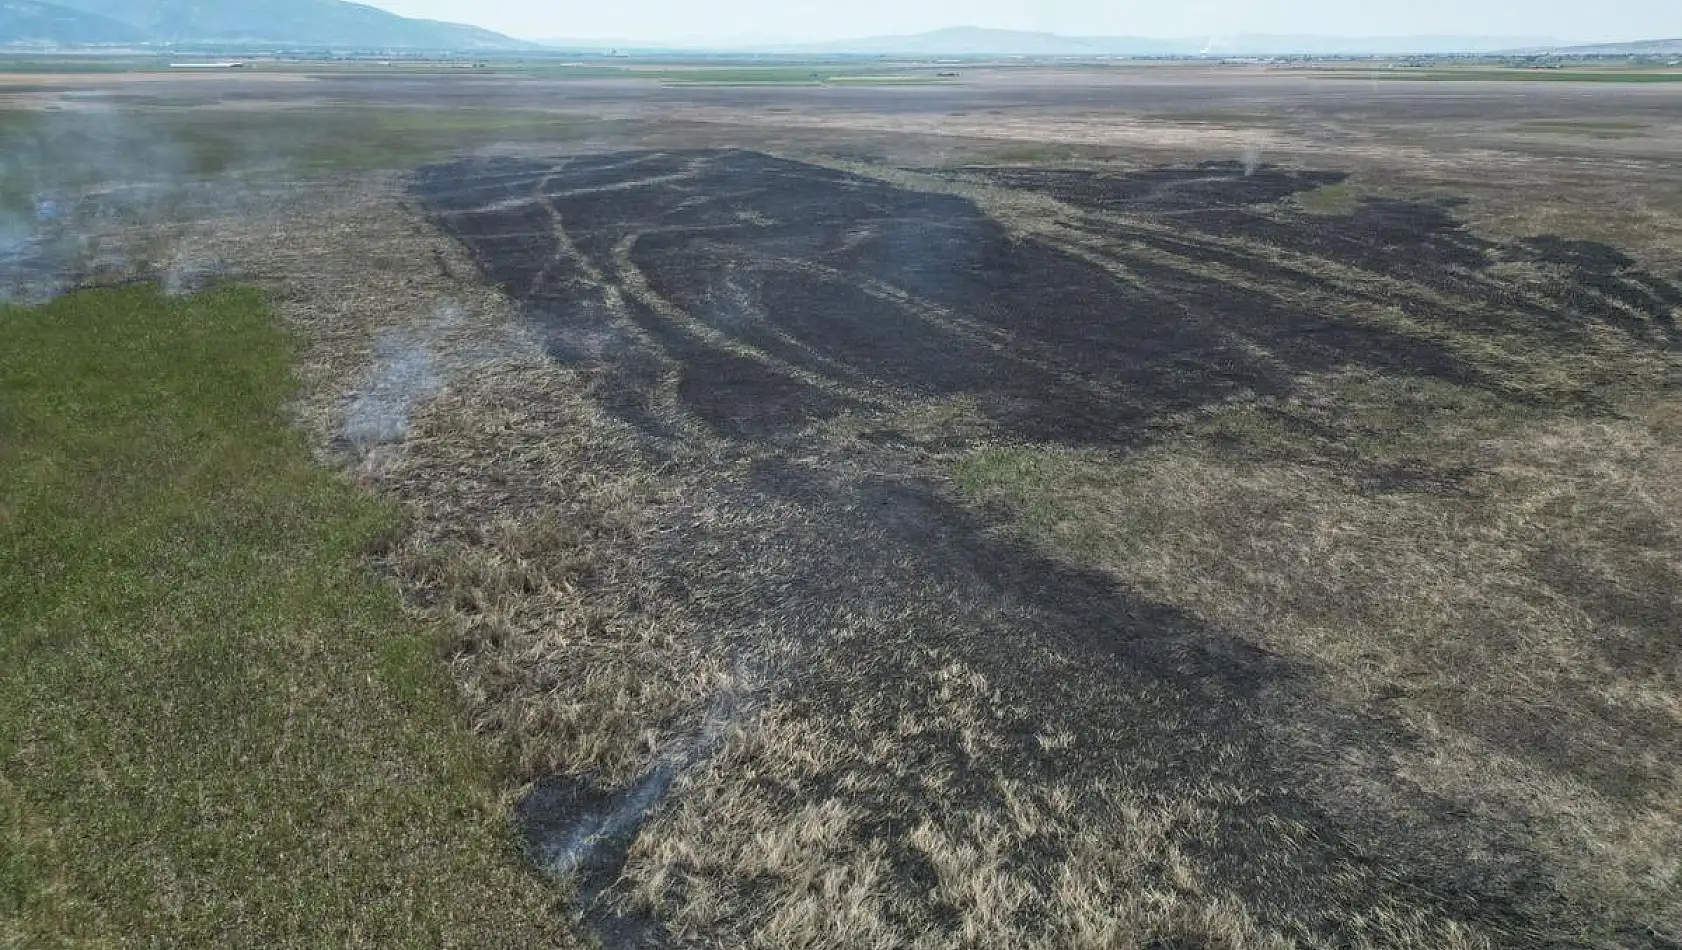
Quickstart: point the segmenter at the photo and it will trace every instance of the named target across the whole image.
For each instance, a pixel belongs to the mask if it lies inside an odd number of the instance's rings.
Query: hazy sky
[[[365,0],[400,14],[472,23],[527,38],[732,39],[831,39],[919,31],[962,25],[1057,32],[1067,34],[1172,37],[1224,36],[1240,33],[1308,33],[1337,36],[1392,36],[1430,34],[1553,36],[1565,40],[1617,40],[1682,36],[1682,0],[1272,0],[854,0],[490,0]]]

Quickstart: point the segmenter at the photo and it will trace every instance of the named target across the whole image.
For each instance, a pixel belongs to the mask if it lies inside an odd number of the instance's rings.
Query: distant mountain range
[[[1601,55],[1682,56],[1682,38],[1674,38],[1621,43],[1611,43],[1564,47],[1549,51],[1555,53],[1569,55]]]
[[[1567,46],[1552,38],[1531,36],[1478,36],[1424,35],[1400,37],[1332,37],[1312,35],[1245,34],[1225,37],[1175,38],[1068,36],[1050,33],[958,27],[917,34],[868,37],[816,43],[696,40],[661,43],[630,39],[558,39],[542,41],[545,46],[561,49],[603,51],[612,49],[631,54],[689,52],[777,55],[851,55],[916,57],[1019,56],[1044,57],[1171,56],[1262,57],[1305,55],[1324,56],[1537,53],[1557,55],[1682,55],[1682,39]]]
[[[533,44],[473,26],[409,18],[347,0],[0,0],[0,47],[199,46],[510,52],[562,49],[617,49],[628,52],[697,51],[775,55],[867,55],[924,57],[1007,56],[1064,57],[1123,56],[1228,56],[1469,54],[1529,51],[1582,55],[1682,55],[1682,39],[1571,46],[1547,38],[1516,36],[1425,36],[1349,38],[1306,35],[1249,34],[1220,37],[1168,38],[1083,36],[965,27],[901,36],[879,36],[817,43],[703,42],[656,44],[626,40],[554,40]]]
[[[38,45],[42,46],[81,45],[114,45],[143,43],[147,38],[145,31],[125,22],[37,0],[0,0],[0,45]]]
[[[366,5],[336,0],[57,0],[0,0],[0,46],[73,47],[112,45],[289,47],[457,51],[505,51],[539,49],[538,44],[527,43],[478,27],[401,17]]]
[[[1485,53],[1512,49],[1556,45],[1549,38],[1512,36],[1427,36],[1350,38],[1303,35],[1275,35],[1255,34],[1218,37],[1164,39],[1137,37],[1091,37],[963,27],[912,35],[873,37],[823,43],[762,48],[766,52],[940,56],[1011,55],[1044,56],[1173,56],[1206,55],[1258,56],[1309,55],[1400,55],[1430,53]]]
[[[755,53],[767,55],[861,55],[926,57],[1001,56],[1075,57],[1112,56],[1201,56],[1382,55],[1492,53],[1518,49],[1554,47],[1558,40],[1532,36],[1461,36],[1435,35],[1355,38],[1302,35],[1249,34],[1232,36],[1171,38],[1080,36],[969,27],[956,27],[918,34],[868,37],[813,43],[792,42],[778,43],[688,41],[661,44],[632,40],[546,40],[545,46],[582,50],[615,49],[628,52],[672,52]]]

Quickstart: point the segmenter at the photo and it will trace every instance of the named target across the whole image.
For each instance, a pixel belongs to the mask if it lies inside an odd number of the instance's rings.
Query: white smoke
[[[498,352],[469,352],[443,342],[444,335],[469,319],[465,309],[455,300],[438,301],[429,314],[408,327],[383,331],[375,341],[372,360],[360,386],[344,396],[342,438],[363,457],[364,465],[379,465],[375,449],[400,443],[407,437],[414,412],[441,392],[449,378],[497,358]]]
[[[1258,147],[1254,145],[1247,145],[1242,152],[1241,159],[1245,176],[1250,177],[1263,165],[1262,155]]]
[[[207,153],[204,141],[194,141],[168,113],[146,113],[118,107],[92,97],[67,97],[61,110],[27,113],[7,123],[0,155],[0,299],[35,303],[83,283],[113,277],[157,277],[169,293],[191,293],[221,269],[208,243],[184,241],[191,223],[231,214],[257,196],[240,171],[246,151],[258,147],[238,140],[219,143]]]
[[[436,367],[433,353],[424,340],[404,331],[387,331],[376,341],[373,363],[360,390],[351,394],[344,414],[343,437],[359,451],[366,452],[376,447],[401,441],[408,434],[412,410],[433,396],[442,388],[442,379]]]
[[[584,814],[560,840],[533,843],[533,857],[546,872],[558,879],[565,879],[587,864],[598,849],[622,838],[636,829],[657,804],[663,799],[678,771],[674,765],[664,763],[644,778],[606,812]]]
[[[687,770],[708,758],[725,738],[730,727],[741,714],[739,702],[735,696],[727,696],[713,703],[699,734],[662,754],[651,769],[629,790],[621,794],[604,809],[583,814],[561,835],[529,842],[534,860],[548,873],[558,879],[565,879],[590,863],[602,848],[626,845],[665,797],[674,781]]]
[[[158,281],[161,289],[167,296],[175,297],[192,295],[203,290],[218,277],[225,273],[225,268],[216,256],[199,242],[189,238],[176,245],[170,258],[164,265]]]

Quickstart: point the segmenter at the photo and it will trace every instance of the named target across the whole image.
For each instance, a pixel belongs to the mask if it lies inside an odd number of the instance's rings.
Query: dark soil
[[[976,797],[996,773],[1028,780],[1103,776],[1165,791],[1216,780],[1253,791],[1206,844],[1212,864],[1260,918],[1340,946],[1363,938],[1354,921],[1399,903],[1466,921],[1512,947],[1569,946],[1564,923],[1584,916],[1550,880],[1547,861],[1500,819],[1398,792],[1383,801],[1353,800],[1336,783],[1337,749],[1413,742],[1378,712],[1338,708],[1305,670],[1007,539],[945,494],[927,433],[902,425],[898,412],[960,398],[978,414],[983,438],[999,442],[1126,446],[1160,437],[1166,416],[1245,394],[1288,395],[1298,374],[1352,367],[1476,386],[1506,400],[1593,407],[1593,389],[1533,392],[1439,343],[1348,316],[1376,301],[1467,334],[1529,329],[1563,347],[1611,325],[1655,348],[1675,346],[1678,287],[1603,246],[1548,240],[1501,246],[1467,232],[1446,205],[1370,199],[1345,218],[1293,213],[1280,199],[1342,179],[1340,174],[1214,164],[1119,175],[1025,169],[965,169],[957,175],[1050,195],[1072,206],[1070,231],[1099,240],[1096,253],[1015,236],[971,202],[747,151],[600,154],[558,163],[475,159],[421,170],[414,191],[433,216],[547,332],[552,355],[581,368],[601,403],[640,427],[652,448],[675,462],[709,452],[746,461],[752,477],[712,482],[708,502],[724,513],[778,506],[801,512],[774,530],[737,531],[728,516],[675,528],[657,566],[710,611],[723,648],[751,653],[753,630],[799,631],[812,651],[783,689],[817,716],[841,715],[869,697],[884,730],[916,703],[905,676],[931,648],[961,659],[1003,690],[1015,744],[990,763],[973,762],[936,730],[906,741],[903,771],[878,783],[826,782],[829,795],[852,788],[889,829],[924,771],[947,770]],[[1372,491],[1452,491],[1468,475],[1402,462],[1351,470]],[[526,808],[532,828],[603,805],[583,792],[545,786]],[[867,645],[828,641],[853,616],[895,616],[898,633]],[[1486,272],[1499,260],[1543,263],[1550,281],[1521,294]],[[872,437],[837,448],[820,425],[844,417],[863,421]],[[1068,725],[1079,753],[1043,750],[1031,736],[1048,722]],[[1311,262],[1370,274],[1359,287],[1327,282]],[[1304,829],[1289,852],[1273,847],[1280,821]],[[945,432],[931,444],[968,445],[977,438]],[[766,789],[795,807],[797,792]]]

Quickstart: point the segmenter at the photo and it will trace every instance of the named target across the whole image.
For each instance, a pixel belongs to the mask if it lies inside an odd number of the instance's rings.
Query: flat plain
[[[300,351],[294,415],[323,461],[407,508],[408,526],[368,559],[442,635],[460,719],[480,735],[529,866],[569,898],[578,932],[609,947],[1677,947],[1682,935],[1682,412],[1676,405],[1682,309],[1682,84],[1456,79],[1163,64],[788,73],[322,70],[191,77],[18,75],[0,86],[1,129],[32,142],[8,199],[34,231],[9,243],[9,286],[234,279],[263,288]]]

